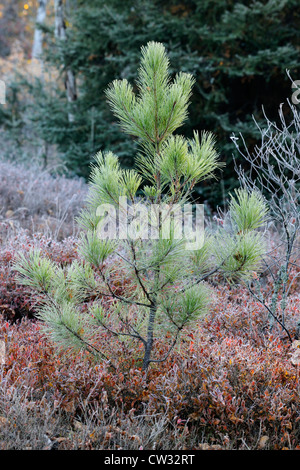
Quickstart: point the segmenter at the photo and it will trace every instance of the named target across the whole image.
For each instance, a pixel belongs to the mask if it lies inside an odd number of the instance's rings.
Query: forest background
[[[138,66],[140,48],[150,40],[162,42],[167,49],[173,69],[191,73],[196,78],[188,120],[180,132],[190,138],[195,130],[211,131],[216,135],[218,150],[226,166],[217,172],[217,179],[197,186],[194,195],[199,203],[206,203],[206,209],[211,212],[219,205],[224,205],[228,193],[238,184],[233,161],[240,158],[231,139],[232,134],[242,133],[251,152],[261,135],[255,122],[264,124],[264,112],[270,120],[277,121],[279,105],[290,100],[293,92],[292,84],[299,77],[300,21],[300,9],[298,0],[239,1],[227,0],[112,0],[108,2],[101,0],[45,0],[15,1],[6,0],[0,2],[0,78],[6,84],[6,104],[0,106],[0,120],[2,157],[12,162],[35,163],[54,170],[60,168],[67,176],[89,178],[90,164],[98,150],[111,150],[117,154],[124,169],[133,167],[136,144],[131,138],[123,135],[108,107],[104,91],[112,80],[123,77],[132,82]],[[284,111],[287,115],[290,108],[284,104]]]

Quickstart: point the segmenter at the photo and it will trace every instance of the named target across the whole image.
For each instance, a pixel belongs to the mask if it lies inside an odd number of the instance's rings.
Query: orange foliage
[[[223,445],[227,442],[236,449],[245,440],[250,447],[280,449],[285,448],[297,448],[299,440],[299,366],[291,360],[294,348],[280,339],[279,333],[274,330],[272,335],[264,330],[265,319],[263,310],[249,297],[246,291],[241,291],[237,302],[237,292],[226,287],[220,287],[219,292],[220,301],[212,313],[193,330],[193,335],[185,335],[179,348],[162,364],[153,365],[147,376],[140,370],[136,357],[120,343],[115,342],[110,346],[120,358],[116,372],[105,365],[95,364],[86,353],[69,356],[55,354],[55,349],[41,333],[40,322],[25,319],[19,324],[10,325],[2,320],[0,328],[0,339],[5,340],[6,347],[5,377],[12,384],[24,383],[33,390],[33,399],[37,401],[46,393],[58,407],[74,417],[80,415],[81,403],[102,403],[104,397],[108,405],[135,415],[146,411],[148,415],[167,414],[170,426],[183,427],[208,438],[212,445]],[[299,299],[295,296],[290,299],[288,313],[296,318],[299,313]],[[156,351],[163,356],[165,344],[156,344]]]

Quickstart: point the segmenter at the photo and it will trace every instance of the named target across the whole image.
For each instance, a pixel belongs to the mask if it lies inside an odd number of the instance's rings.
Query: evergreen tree
[[[206,128],[216,134],[226,166],[222,174],[226,192],[236,184],[232,162],[233,145],[230,139],[232,132],[242,132],[251,149],[259,135],[252,119],[253,113],[259,121],[263,105],[271,119],[277,119],[277,105],[291,95],[291,84],[285,73],[287,68],[295,78],[299,70],[298,50],[300,25],[300,10],[298,0],[266,0],[258,1],[242,0],[235,2],[228,0],[183,0],[179,2],[168,0],[161,2],[157,0],[112,0],[108,3],[103,0],[78,0],[72,15],[68,17],[67,42],[58,49],[55,41],[48,48],[48,62],[63,71],[70,66],[78,78],[78,98],[71,108],[76,120],[70,124],[66,110],[70,108],[63,90],[59,86],[56,94],[47,95],[46,99],[42,96],[35,113],[35,122],[39,123],[43,139],[57,144],[72,172],[88,176],[90,161],[98,150],[110,149],[118,154],[123,167],[132,168],[136,149],[130,137],[124,140],[114,120],[111,116],[103,93],[107,86],[115,77],[133,79],[138,62],[140,46],[152,40],[163,43],[168,51],[172,62],[171,75],[176,69],[192,73],[196,81],[193,97],[193,107],[184,128],[185,134],[192,138],[194,129],[199,130]],[[222,184],[203,184],[195,186],[195,195],[215,205],[222,202]]]
[[[107,346],[98,332],[104,331],[113,339],[136,342],[143,348],[142,367],[146,371],[151,363],[162,362],[172,351],[182,332],[207,312],[211,299],[210,287],[206,281],[213,273],[218,272],[235,282],[249,279],[259,268],[264,250],[262,233],[257,230],[263,222],[266,215],[264,200],[258,193],[238,190],[230,203],[230,228],[204,236],[204,232],[196,232],[190,222],[190,213],[185,211],[195,185],[212,176],[220,164],[212,133],[203,132],[201,138],[196,131],[192,139],[173,133],[185,122],[194,79],[189,73],[180,72],[171,80],[169,62],[164,45],[151,41],[142,50],[142,57],[134,92],[133,84],[126,80],[114,80],[106,92],[111,108],[123,131],[136,139],[139,146],[139,154],[136,161],[137,169],[121,169],[118,157],[111,151],[98,153],[91,173],[90,188],[86,206],[79,219],[83,230],[79,248],[81,259],[66,269],[54,266],[52,262],[37,252],[30,253],[29,258],[21,256],[16,268],[20,275],[20,282],[36,289],[42,298],[39,314],[50,337],[62,348],[85,349],[115,366],[114,348]],[[157,340],[164,340],[164,355],[155,356]],[[182,232],[182,213],[185,217]],[[104,302],[111,299],[108,307]],[[88,302],[88,309],[82,309]]]

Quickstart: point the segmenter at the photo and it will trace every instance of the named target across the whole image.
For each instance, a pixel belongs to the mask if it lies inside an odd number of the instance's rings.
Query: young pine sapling
[[[212,296],[208,280],[215,272],[222,272],[227,278],[237,281],[249,279],[260,267],[260,260],[264,250],[261,233],[256,229],[264,222],[265,207],[260,195],[242,190],[232,200],[230,211],[232,222],[230,231],[223,229],[214,233],[203,233],[200,244],[190,247],[189,242],[191,233],[197,234],[192,226],[181,236],[177,236],[181,218],[173,215],[175,208],[182,215],[189,202],[195,185],[212,176],[221,165],[212,133],[203,132],[201,138],[196,131],[192,140],[173,133],[185,122],[194,79],[189,73],[178,73],[172,80],[169,71],[169,62],[164,45],[150,41],[141,51],[142,57],[135,89],[127,80],[115,80],[107,90],[107,99],[124,132],[138,139],[140,151],[136,158],[136,169],[128,170],[121,168],[117,156],[110,152],[97,154],[91,173],[87,203],[78,220],[83,231],[78,245],[80,258],[67,268],[57,267],[40,253],[32,252],[27,256],[20,256],[16,267],[21,282],[30,286],[38,292],[41,300],[38,316],[43,322],[44,327],[54,342],[66,350],[84,349],[117,368],[117,357],[101,338],[99,332],[104,331],[113,340],[137,343],[136,351],[143,351],[139,362],[145,371],[150,364],[164,361],[171,353],[183,331],[190,327],[208,311]],[[145,237],[145,226],[154,230],[155,237]],[[162,339],[165,343],[163,352],[155,347]]]

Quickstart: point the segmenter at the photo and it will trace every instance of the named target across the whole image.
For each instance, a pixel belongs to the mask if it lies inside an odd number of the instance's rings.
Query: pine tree
[[[108,102],[123,131],[137,139],[139,150],[135,169],[130,170],[121,168],[118,158],[112,151],[98,153],[91,173],[90,188],[86,206],[79,217],[82,233],[78,248],[81,258],[66,269],[57,267],[39,252],[31,252],[28,258],[21,256],[16,266],[21,282],[35,288],[43,299],[38,315],[51,338],[62,348],[83,348],[115,367],[117,358],[113,356],[112,349],[95,341],[100,331],[105,331],[113,340],[134,341],[143,348],[142,367],[146,371],[151,363],[162,362],[170,355],[182,332],[191,327],[208,311],[211,301],[211,288],[207,281],[214,273],[219,272],[234,283],[251,278],[253,272],[259,269],[264,250],[262,233],[257,230],[267,216],[263,196],[240,189],[230,203],[230,227],[212,233],[196,232],[191,221],[191,208],[189,202],[194,185],[213,176],[220,163],[213,136],[210,132],[195,133],[192,139],[174,133],[185,122],[194,82],[192,75],[179,71],[172,80],[168,56],[162,43],[151,42],[141,49],[142,56],[134,91],[133,85],[125,79],[113,81],[106,91]],[[165,344],[165,353],[156,356],[155,346],[163,337]],[[196,221],[198,231],[203,226]],[[105,306],[107,298],[113,301]],[[88,302],[87,311],[82,308]]]

